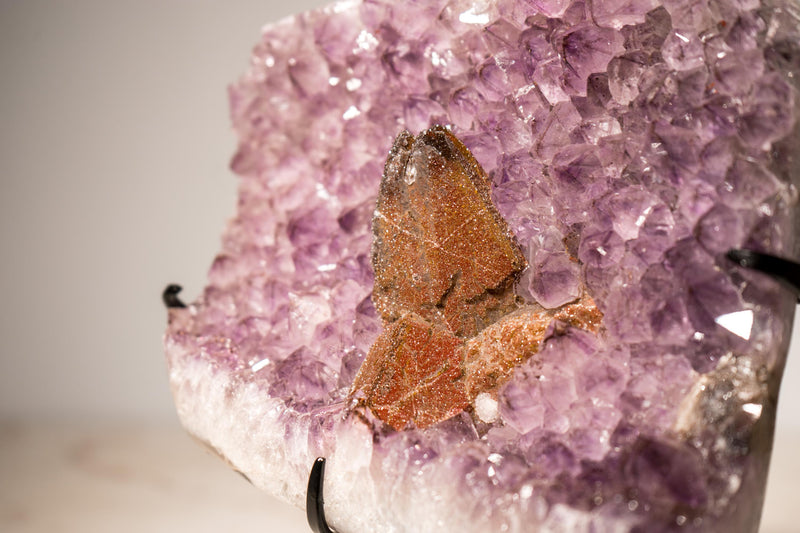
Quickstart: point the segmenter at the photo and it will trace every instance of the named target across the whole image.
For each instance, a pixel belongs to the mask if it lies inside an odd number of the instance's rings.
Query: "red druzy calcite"
[[[423,428],[450,418],[463,411],[470,404],[463,382],[463,341],[457,337],[444,325],[429,322],[415,313],[408,313],[388,326],[372,347],[354,382],[354,394],[363,401],[378,418],[393,427],[401,430],[411,423],[417,427]]]
[[[488,180],[483,170],[465,146],[444,127],[433,127],[415,138],[406,132],[399,134],[388,158],[381,183],[373,224],[374,241],[372,251],[375,276],[373,299],[381,317],[390,321],[412,311],[428,320],[444,324],[458,337],[471,337],[484,327],[515,307],[514,283],[518,275],[527,265],[518,244],[491,200]]]
[[[552,320],[569,317],[568,326],[597,330],[601,315],[590,298],[584,297],[580,303],[551,311],[535,305],[521,306],[513,290],[517,276],[527,265],[517,242],[492,203],[487,176],[467,148],[447,129],[437,125],[415,138],[405,131],[397,137],[386,164],[373,220],[374,241],[372,251],[375,280],[373,300],[387,327],[372,346],[354,382],[351,394],[380,419],[399,431],[410,425],[421,429],[461,413],[480,393],[490,393],[509,379],[514,368],[536,353]],[[584,313],[572,312],[580,306]]]

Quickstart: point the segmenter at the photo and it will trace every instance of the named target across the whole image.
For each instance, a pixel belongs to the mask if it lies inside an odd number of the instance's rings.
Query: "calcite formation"
[[[491,200],[487,176],[467,148],[449,130],[436,125],[416,138],[403,131],[395,141],[385,167],[373,221],[372,261],[375,278],[372,300],[387,326],[372,346],[354,381],[351,396],[394,429],[403,430],[410,424],[421,429],[447,419],[465,410],[481,394],[493,392],[512,376],[514,367],[536,354],[550,324],[558,321],[597,332],[601,316],[590,296],[551,312],[537,305],[520,305],[512,288],[517,276],[527,265],[518,245]]]
[[[790,257],[796,253],[799,168],[800,8],[794,0],[637,0],[366,1],[341,3],[266,27],[244,76],[231,89],[231,110],[240,145],[231,165],[240,176],[240,201],[202,295],[187,307],[171,309],[165,343],[176,407],[185,426],[258,486],[296,505],[304,506],[307,475],[316,456],[327,457],[325,511],[338,531],[757,531],[776,405],[795,299],[771,278],[732,265],[724,254],[735,247]],[[508,259],[495,279],[475,285],[497,301],[483,307],[465,292],[448,304],[438,295],[416,293],[417,276],[431,276],[430,262],[390,228],[381,234],[379,194],[384,163],[398,133],[414,137],[435,125],[440,134],[460,140],[487,180],[460,203],[495,228],[484,235],[493,246],[467,246],[468,264],[499,254]],[[355,383],[371,349],[385,359],[413,359],[425,352],[424,334],[444,348],[440,369],[481,367],[482,371],[454,377],[465,397],[430,417],[413,415],[393,424]],[[407,231],[432,227],[431,211],[402,205],[396,211]],[[388,262],[385,269],[372,269],[373,221],[378,205],[375,229]],[[465,265],[445,262],[444,291],[451,295]],[[394,272],[392,254],[419,257],[420,266]],[[386,288],[387,275],[408,284],[403,296]],[[513,351],[537,343],[535,356]]]

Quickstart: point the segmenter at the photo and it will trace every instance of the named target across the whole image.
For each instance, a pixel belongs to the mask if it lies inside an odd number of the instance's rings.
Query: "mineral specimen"
[[[259,486],[301,507],[309,469],[317,455],[327,457],[325,514],[338,531],[757,531],[776,403],[795,302],[773,279],[735,267],[724,255],[729,248],[747,248],[789,257],[796,251],[800,62],[800,9],[795,0],[497,0],[421,0],[406,2],[363,0],[304,14],[267,28],[242,79],[231,90],[232,117],[241,142],[231,166],[241,176],[238,214],[228,227],[203,296],[185,308],[172,308],[165,342],[176,406],[185,426]],[[523,309],[509,313],[476,312],[467,294],[427,316],[419,309],[440,303],[441,295],[406,292],[416,316],[400,319],[398,295],[384,293],[386,277],[404,275],[371,268],[372,219],[379,196],[382,166],[398,131],[419,132],[442,124],[462,142],[488,177],[489,189],[468,190],[477,218],[495,220],[491,235],[508,261],[496,280],[477,285],[511,290]],[[487,370],[464,382],[466,400],[428,420],[387,423],[350,393],[371,347],[385,355],[408,353],[379,345],[421,345],[426,330],[432,351],[464,345],[463,369],[476,362]],[[538,330],[528,309],[567,310],[589,325],[547,318],[535,357],[487,368],[513,353],[517,342],[500,323]],[[513,235],[520,248],[509,247],[503,235]],[[381,243],[387,254],[398,253],[390,241]],[[402,281],[415,288],[412,269]],[[428,218],[403,227],[423,228]],[[449,289],[453,272],[440,278]]]
[[[459,140],[444,128],[434,127],[421,134],[416,140],[407,132],[401,133],[395,142],[385,168],[373,221],[374,244],[372,260],[375,278],[373,297],[378,313],[386,320],[393,321],[409,313],[417,313],[427,321],[444,324],[456,337],[472,337],[497,317],[508,313],[516,307],[513,285],[516,275],[524,269],[526,262],[506,223],[492,204],[488,180],[479,164]]]
[[[527,264],[506,224],[491,202],[487,177],[466,147],[449,131],[437,125],[416,138],[403,131],[396,140],[386,164],[373,221],[373,261],[375,284],[372,297],[380,316],[390,323],[372,346],[353,384],[353,395],[392,428],[403,430],[411,423],[421,429],[462,412],[479,394],[491,392],[510,378],[513,368],[536,353],[552,320],[567,319],[572,326],[596,330],[601,316],[590,297],[552,312],[535,305],[519,306],[513,291],[514,278]]]

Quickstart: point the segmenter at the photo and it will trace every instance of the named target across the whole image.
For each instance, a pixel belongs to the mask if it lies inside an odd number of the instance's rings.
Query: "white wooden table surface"
[[[178,532],[204,533],[209,532],[309,532],[304,511],[284,504],[256,489],[195,442],[179,427],[164,425],[68,425],[61,423],[0,423],[0,533],[57,532],[71,533]],[[761,533],[787,533],[800,531],[799,505],[800,467],[800,435],[779,433],[774,452]]]

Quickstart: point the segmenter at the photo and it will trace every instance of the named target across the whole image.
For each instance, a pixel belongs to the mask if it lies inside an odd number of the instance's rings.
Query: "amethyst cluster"
[[[232,114],[240,145],[231,166],[241,176],[238,212],[226,230],[204,294],[186,309],[172,309],[165,342],[176,405],[183,424],[261,488],[302,507],[309,468],[316,456],[327,456],[326,513],[339,531],[757,531],[770,450],[775,409],[794,305],[793,297],[770,278],[735,267],[724,256],[729,248],[746,248],[790,257],[794,252],[799,182],[800,6],[793,0],[424,0],[404,2],[347,1],[266,27],[245,75],[230,90]],[[354,416],[347,397],[355,375],[382,326],[372,302],[371,222],[384,162],[394,137],[404,128],[415,134],[435,124],[447,125],[470,150],[492,180],[494,202],[518,240],[529,265],[515,288],[520,299],[552,309],[590,293],[604,317],[599,336],[574,328],[552,332],[537,357],[514,369],[509,381],[494,394],[480,395],[469,410],[424,430],[394,431],[369,416]]]

